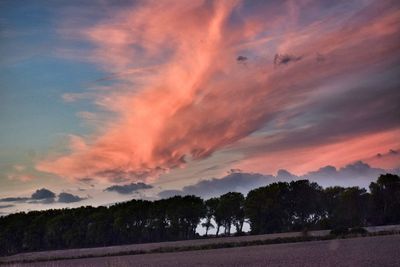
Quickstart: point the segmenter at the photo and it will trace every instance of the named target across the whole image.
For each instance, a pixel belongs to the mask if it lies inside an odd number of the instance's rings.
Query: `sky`
[[[381,0],[323,1],[302,0],[294,1],[166,1],[99,1],[0,0],[0,215],[20,211],[88,205],[106,205],[135,198],[156,199],[177,194],[195,194],[206,198],[231,191],[247,192],[253,188],[277,181],[309,179],[326,186],[338,185],[366,187],[382,173],[400,173],[400,5],[398,1]]]

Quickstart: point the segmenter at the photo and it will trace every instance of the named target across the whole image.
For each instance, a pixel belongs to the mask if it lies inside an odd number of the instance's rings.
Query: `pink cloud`
[[[374,167],[382,167],[388,169],[396,168],[400,167],[400,162],[395,155],[391,155],[389,161],[380,162],[375,156],[382,151],[390,151],[391,148],[400,146],[398,137],[400,134],[400,129],[390,131],[363,135],[336,142],[329,143],[321,145],[294,148],[271,152],[267,151],[263,154],[248,158],[234,165],[233,168],[239,168],[245,171],[253,171],[263,173],[273,173],[280,169],[286,169],[297,174],[303,175],[311,170],[315,170],[323,166],[332,165],[338,167],[342,167],[348,164],[361,160],[372,165]]]
[[[96,46],[90,59],[95,61],[119,83],[107,90],[99,90],[90,94],[96,104],[103,109],[115,114],[90,137],[71,137],[70,154],[47,158],[36,165],[38,170],[72,178],[90,177],[110,179],[119,178],[139,180],[151,179],[173,168],[183,168],[188,161],[206,158],[218,150],[234,145],[240,140],[261,129],[278,114],[292,109],[307,102],[311,94],[322,87],[326,82],[349,73],[368,70],[397,52],[399,28],[394,26],[399,20],[399,11],[383,7],[383,12],[379,16],[354,12],[355,18],[369,16],[369,23],[343,21],[332,28],[333,16],[326,21],[319,20],[298,29],[300,10],[295,4],[286,7],[288,12],[271,18],[245,17],[240,15],[242,3],[235,1],[150,1],[115,15],[110,19],[91,28],[79,30],[81,34]],[[272,63],[275,53],[294,53],[302,59],[276,68]],[[244,51],[254,54],[245,65],[236,63],[236,58]],[[63,97],[67,102],[79,99],[81,95],[70,94]],[[321,52],[327,60],[322,63],[316,61],[315,52]],[[279,127],[285,127],[288,123],[282,118]],[[372,51],[367,48],[377,43],[381,44]],[[287,25],[283,22],[288,15]],[[234,19],[241,23],[232,23]]]

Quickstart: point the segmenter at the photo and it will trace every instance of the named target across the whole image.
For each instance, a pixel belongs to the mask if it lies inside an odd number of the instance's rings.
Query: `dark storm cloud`
[[[75,195],[68,193],[63,192],[58,195],[58,202],[61,203],[69,203],[78,202],[83,200],[86,198],[82,198],[76,195]]]
[[[116,192],[122,194],[129,194],[145,189],[150,189],[154,187],[152,186],[144,183],[138,182],[140,183],[134,183],[123,185],[115,185],[107,188],[103,191],[114,192]]]

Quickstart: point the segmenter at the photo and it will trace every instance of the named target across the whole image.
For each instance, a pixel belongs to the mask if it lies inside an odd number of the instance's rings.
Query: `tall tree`
[[[398,175],[388,174],[381,175],[376,182],[372,182],[369,187],[371,192],[371,221],[375,224],[391,224],[400,223],[400,178]]]
[[[324,213],[322,202],[322,195],[323,197],[322,188],[316,183],[312,183],[307,180],[299,180],[290,182],[289,186],[289,190],[288,199],[290,207],[291,222],[293,230],[302,230],[306,228],[315,226],[318,221],[323,217]]]
[[[357,187],[350,187],[344,189],[340,194],[338,203],[336,209],[333,213],[332,222],[335,227],[339,226],[350,227],[362,226],[366,225],[367,213],[368,209],[369,195],[365,189]]]
[[[217,198],[212,198],[205,201],[205,210],[206,208],[205,217],[205,221],[202,225],[206,230],[205,236],[207,236],[210,228],[214,228],[214,226],[212,223],[212,219],[215,218],[215,213],[219,203],[219,199]]]
[[[216,208],[221,216],[222,220],[225,230],[225,234],[230,235],[230,232],[232,224],[236,225],[236,231],[241,232],[243,226],[244,218],[244,197],[241,193],[235,192],[230,192],[225,194],[220,197],[219,206]]]
[[[284,182],[277,182],[279,183],[274,183],[267,186],[258,188],[253,190],[248,193],[245,203],[245,211],[249,220],[252,233],[257,234],[280,232],[288,230],[290,223],[290,219],[288,198],[289,192],[289,184]]]

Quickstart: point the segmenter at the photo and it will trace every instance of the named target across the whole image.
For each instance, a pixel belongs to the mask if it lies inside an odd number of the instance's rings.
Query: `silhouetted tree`
[[[267,186],[252,190],[248,194],[245,203],[245,211],[249,220],[252,233],[257,234],[280,232],[288,230],[288,226],[290,225],[290,219],[288,198],[289,192],[289,184],[284,182],[277,182],[279,183],[274,183]]]
[[[369,187],[371,192],[371,213],[370,218],[373,224],[389,224],[400,223],[400,177],[397,175],[389,174],[385,174],[380,176],[376,182],[372,182]]]
[[[336,195],[335,199],[330,203],[333,203],[330,212],[329,218],[331,222],[331,227],[349,227],[362,226],[366,225],[367,212],[368,208],[369,195],[366,190],[358,187],[340,188],[337,187],[329,190],[331,194]]]
[[[240,193],[234,192],[230,192],[221,196],[217,210],[221,217],[225,230],[225,234],[230,235],[230,232],[232,224],[236,225],[236,230],[241,233],[245,215],[244,214],[244,196]]]
[[[205,201],[205,210],[206,208],[205,217],[205,221],[202,225],[206,230],[205,236],[207,236],[210,228],[214,228],[214,225],[212,224],[212,220],[215,216],[215,213],[219,203],[219,200],[216,198],[212,198]]]
[[[322,187],[321,187],[316,183],[311,183],[307,180],[299,180],[290,182],[289,187],[288,202],[289,201],[290,208],[289,212],[291,217],[292,230],[302,230],[309,227],[313,228],[321,219],[324,215],[324,209],[322,201],[323,197]]]
[[[370,194],[364,189],[356,187],[331,187],[323,189],[317,184],[307,180],[293,181],[289,183],[281,182],[251,190],[245,199],[241,193],[231,192],[204,202],[201,198],[194,196],[176,196],[171,198],[153,201],[135,200],[119,203],[109,207],[83,207],[72,209],[65,209],[23,212],[0,217],[0,255],[6,255],[29,251],[101,246],[196,238],[196,228],[203,218],[207,235],[214,219],[217,228],[216,235],[220,234],[220,227],[224,226],[226,234],[230,234],[230,230],[233,224],[239,234],[242,230],[243,224],[248,219],[253,234],[271,233],[308,228],[321,229],[363,226],[371,224],[389,224],[400,223],[400,179],[398,175],[386,174],[380,176],[377,181],[370,184]]]

